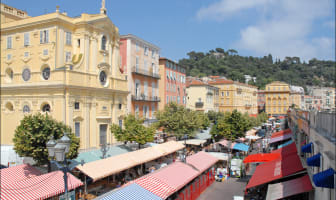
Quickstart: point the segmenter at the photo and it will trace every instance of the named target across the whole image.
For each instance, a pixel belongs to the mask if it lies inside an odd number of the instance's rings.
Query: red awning
[[[260,154],[256,154],[248,155],[243,161],[243,163],[261,162],[267,162],[280,158],[280,153],[258,153]]]
[[[24,164],[7,168],[5,168],[0,170],[1,185],[5,185],[9,184],[26,179],[41,175],[42,173],[36,168],[28,164]]]
[[[50,173],[49,173],[15,182],[10,184],[5,185],[1,184],[1,190],[0,199],[5,200],[21,199],[30,200],[36,200],[45,199],[64,193],[64,188],[65,188],[64,184],[63,173],[62,171],[55,171]],[[67,172],[68,178],[68,189],[69,191],[83,185],[83,183],[78,179],[71,174]]]
[[[198,169],[200,174],[204,172],[204,171],[208,169],[216,163],[219,159],[205,152],[201,151],[193,155],[187,157],[186,160],[187,163],[192,165],[193,166],[197,169]]]
[[[271,138],[273,138],[285,135],[287,134],[291,134],[292,133],[291,129],[286,129],[284,130],[283,130],[276,132],[272,134]]]
[[[288,145],[276,150],[275,150],[270,153],[280,153],[280,154],[282,157],[293,154],[297,154],[297,150],[296,145],[295,143],[292,143]]]
[[[248,183],[246,187],[247,189],[264,184],[271,182],[271,181],[279,179],[301,171],[304,170],[301,163],[300,159],[297,154],[291,154],[291,155],[284,157],[265,163],[258,166],[257,167],[253,175]]]
[[[311,191],[313,188],[310,180],[308,175],[305,175],[305,176],[287,181],[275,184],[271,184],[268,186],[267,197],[266,195],[266,200],[273,200],[280,199],[299,194]]]

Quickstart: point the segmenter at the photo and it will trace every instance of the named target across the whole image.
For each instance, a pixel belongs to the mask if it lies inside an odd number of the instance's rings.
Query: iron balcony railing
[[[196,102],[195,105],[196,108],[202,108],[204,105],[204,103],[202,102]]]
[[[160,75],[161,74],[155,73],[151,70],[147,70],[135,67],[132,68],[132,73],[139,74],[139,75],[143,75],[151,77],[158,79],[160,79]]]
[[[156,96],[148,96],[141,94],[143,95],[132,95],[132,100],[135,101],[147,101],[156,102],[160,102],[160,97]]]

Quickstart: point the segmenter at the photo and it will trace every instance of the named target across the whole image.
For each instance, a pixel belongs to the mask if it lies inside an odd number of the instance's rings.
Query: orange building
[[[127,109],[128,113],[136,114],[143,117],[147,120],[154,119],[155,117],[155,113],[158,109],[158,102],[160,102],[158,87],[159,79],[160,81],[159,66],[159,54],[160,48],[155,45],[148,42],[134,35],[129,34],[121,36],[120,41],[120,47],[122,70],[124,74],[127,74],[128,86],[130,93],[127,100]]]
[[[175,102],[181,105],[186,106],[186,72],[185,68],[180,66],[176,63],[173,61],[166,58],[165,58],[160,57],[159,62],[160,72],[161,78],[159,82],[159,89],[161,100],[159,104],[159,108],[160,110],[164,109],[164,106],[170,102]]]

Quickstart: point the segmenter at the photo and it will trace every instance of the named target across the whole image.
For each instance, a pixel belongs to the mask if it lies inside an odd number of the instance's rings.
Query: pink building
[[[167,103],[171,102],[175,102],[181,105],[186,105],[186,72],[185,68],[180,66],[176,63],[173,61],[166,58],[161,57],[159,60],[159,65],[161,78],[159,82],[159,91],[161,100],[159,104],[159,109],[162,110]]]
[[[130,93],[127,100],[127,107],[128,113],[136,114],[141,116],[148,120],[155,118],[155,113],[158,109],[158,102],[160,101],[158,88],[158,84],[160,79],[159,68],[159,54],[160,48],[155,45],[148,42],[134,35],[128,34],[120,37],[120,44],[121,64],[123,73],[127,74],[128,86]]]

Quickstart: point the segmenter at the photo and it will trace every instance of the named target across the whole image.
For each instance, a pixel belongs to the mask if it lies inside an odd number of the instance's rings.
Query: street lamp
[[[70,149],[71,140],[70,139],[67,135],[67,133],[64,133],[63,137],[56,142],[53,137],[48,141],[46,145],[48,150],[48,154],[51,159],[55,159],[54,158],[56,159],[54,160],[49,161],[57,166],[57,168],[58,168],[63,171],[64,174],[63,179],[64,177],[65,194],[66,200],[68,200],[68,187],[67,182],[68,184],[67,177],[67,172],[68,170],[66,157],[66,153],[68,153]],[[57,162],[63,162],[63,165],[62,165]]]
[[[187,146],[186,145],[186,141],[188,137],[187,134],[184,134],[183,138],[184,140],[184,144],[185,146],[182,157],[182,161],[186,163],[186,150]]]

